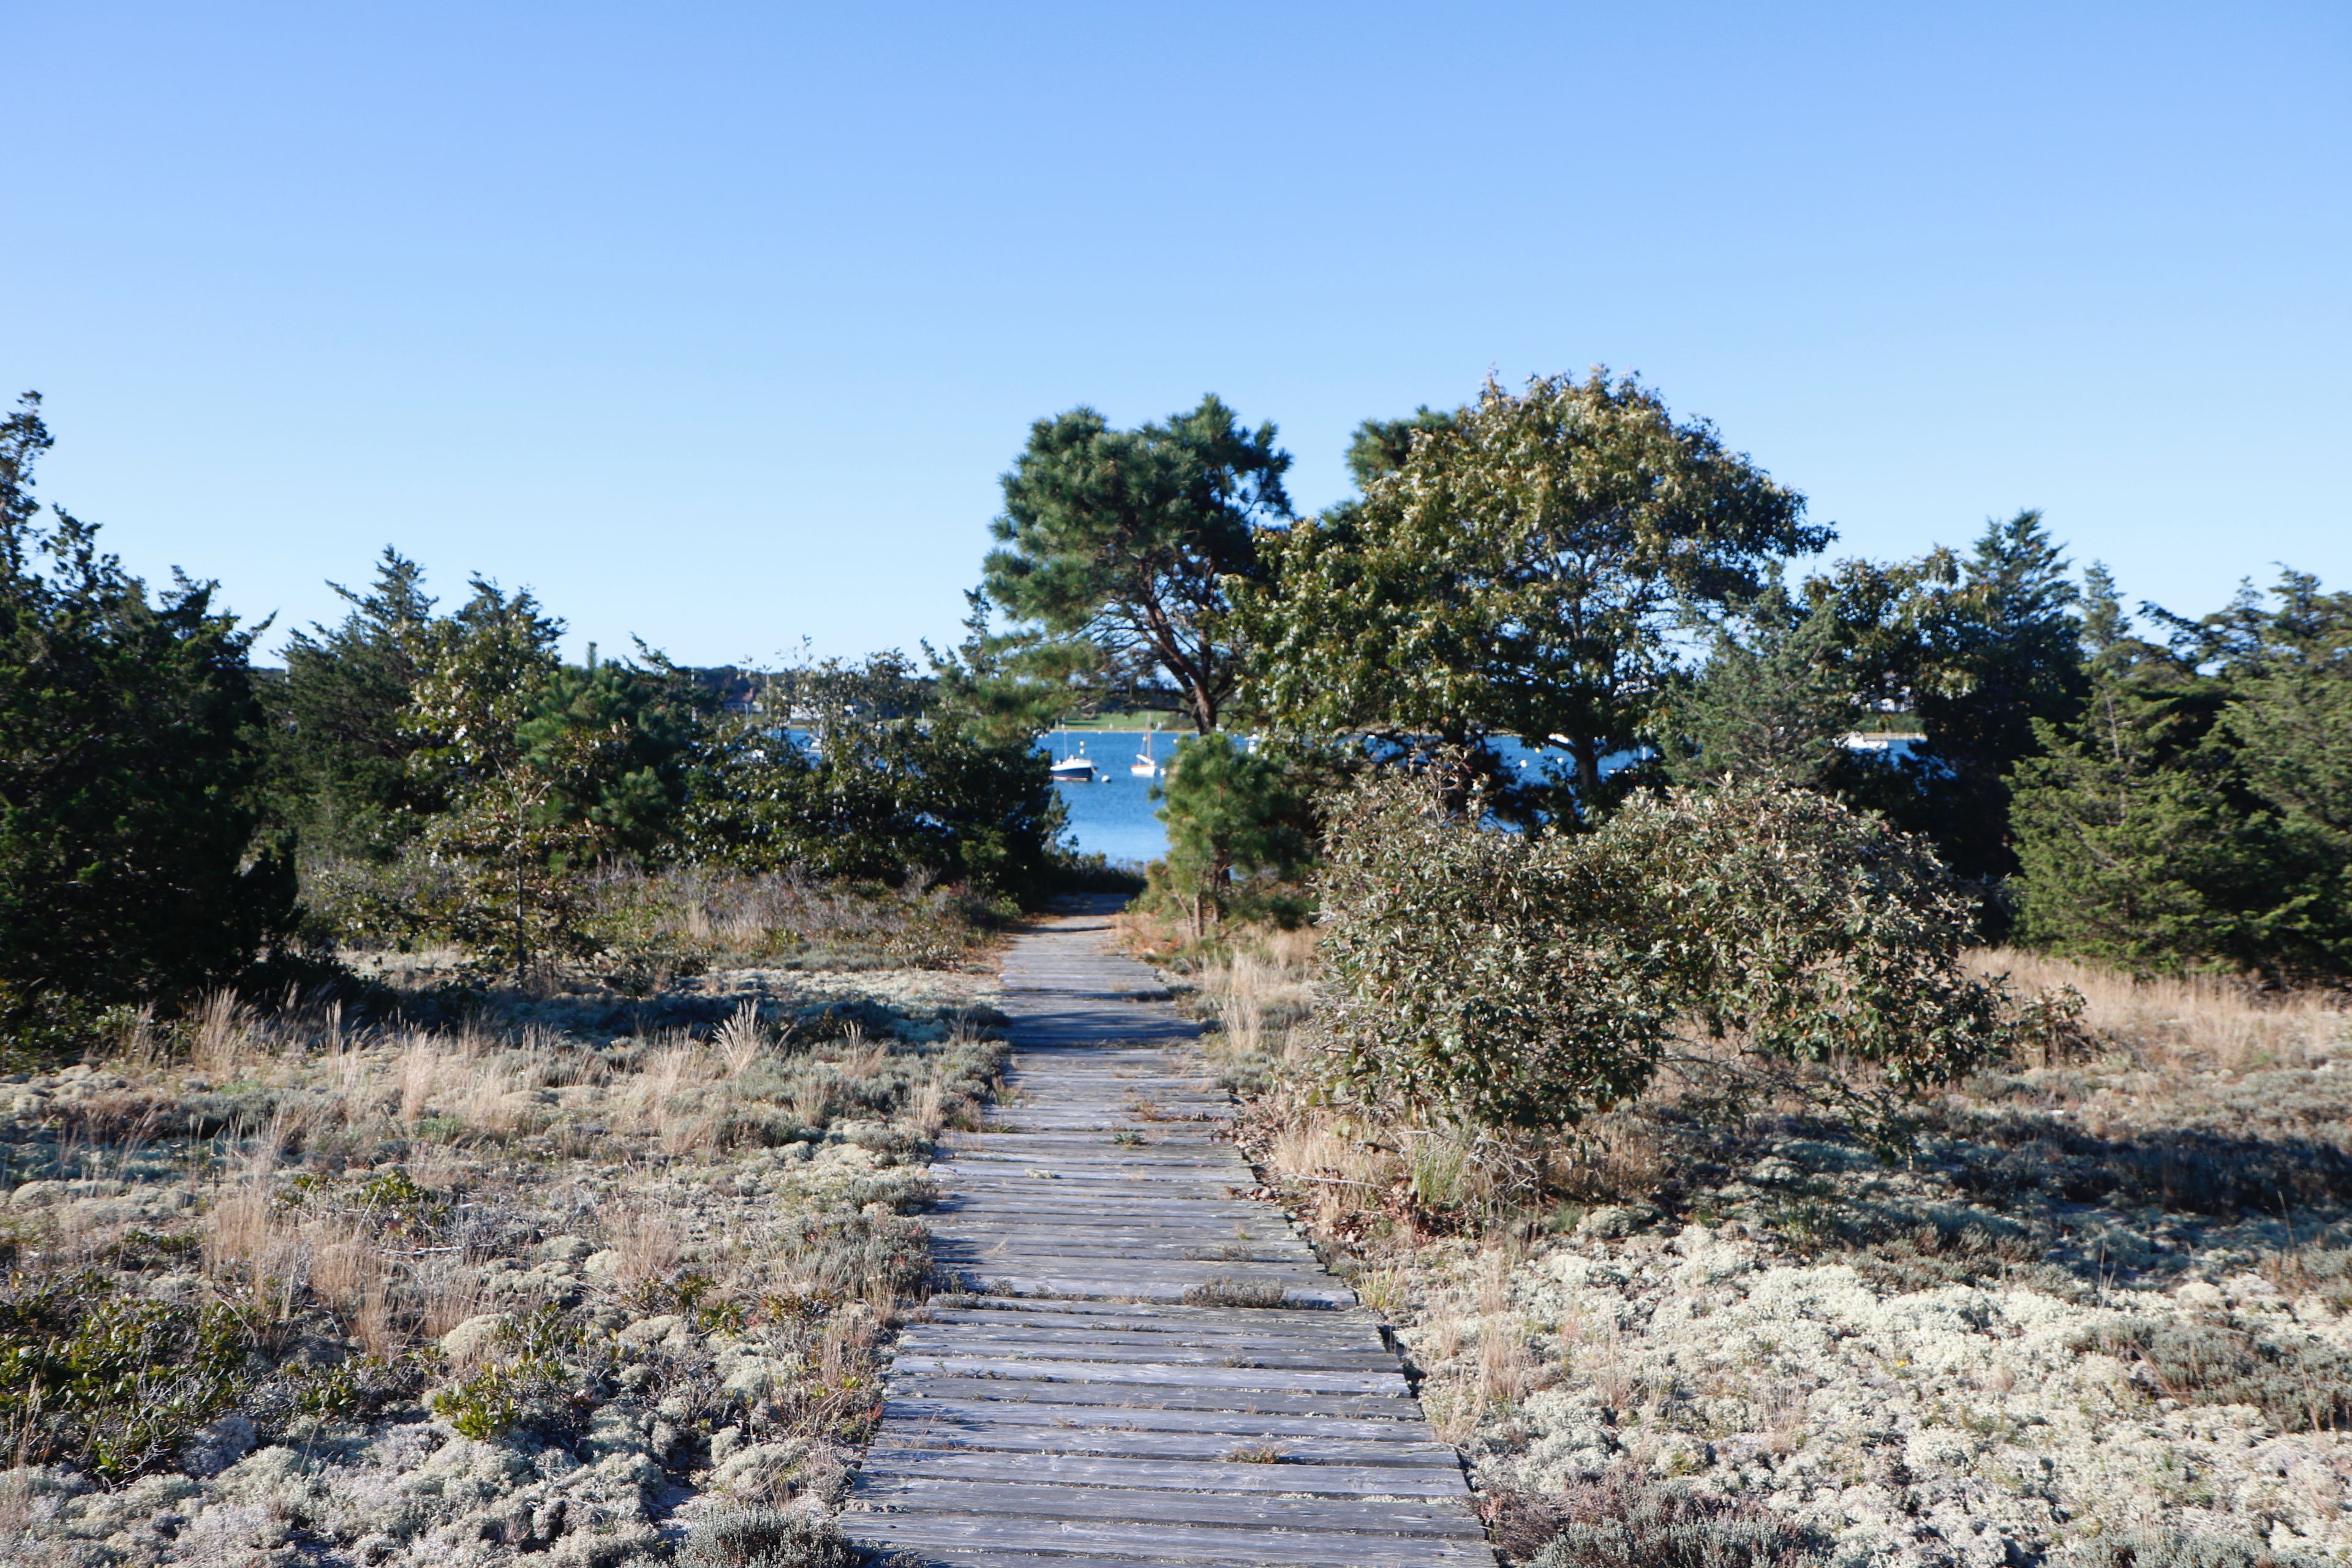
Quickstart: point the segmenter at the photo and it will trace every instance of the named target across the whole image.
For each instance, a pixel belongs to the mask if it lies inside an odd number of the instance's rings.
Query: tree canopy
[[[213,607],[213,584],[181,578],[158,595],[98,547],[96,528],[57,508],[45,524],[33,494],[33,465],[52,440],[30,395],[0,426],[0,1015],[16,1023],[68,1016],[79,1006],[184,997],[236,976],[291,921],[293,871],[280,856],[257,852],[264,714],[247,657],[256,632]]]
[[[1821,549],[1832,532],[1803,521],[1804,500],[1725,445],[1706,421],[1675,421],[1659,395],[1637,381],[1596,371],[1586,379],[1537,377],[1517,395],[1489,382],[1474,406],[1416,431],[1402,467],[1375,479],[1361,502],[1265,536],[1266,574],[1235,583],[1237,617],[1255,657],[1254,699],[1280,730],[1308,734],[1366,730],[1412,743],[1426,737],[1454,747],[1493,733],[1554,741],[1568,751],[1577,800],[1602,801],[1604,760],[1643,742],[1674,655],[1671,631],[1685,617],[1759,594],[1772,561]]]
[[[1227,624],[1229,584],[1258,576],[1257,530],[1291,511],[1281,478],[1291,463],[1270,423],[1251,431],[1213,395],[1192,410],[1128,431],[1113,429],[1101,414],[1085,406],[1034,425],[1025,448],[1002,482],[1005,508],[992,528],[1001,546],[984,560],[984,591],[1003,609],[1055,637],[1089,639],[1119,671],[1157,671],[1176,686],[1190,721],[1203,734],[1214,729],[1241,674]]]
[[[2352,594],[2325,594],[2309,575],[2287,571],[2268,598],[2246,588],[2222,611],[2197,622],[2156,611],[2173,636],[2163,645],[2136,637],[2104,571],[2093,573],[2084,625],[2089,696],[2074,721],[2038,724],[2039,749],[2011,773],[2021,936],[2034,945],[2148,969],[2253,968],[2291,978],[2352,973]]]

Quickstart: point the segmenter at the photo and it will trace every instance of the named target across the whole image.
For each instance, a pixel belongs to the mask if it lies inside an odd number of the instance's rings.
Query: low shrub
[[[1759,1502],[1705,1494],[1654,1480],[1630,1466],[1555,1495],[1496,1494],[1486,1505],[1497,1544],[1506,1559],[1535,1568],[1810,1568],[1828,1561],[1826,1543]]]
[[[677,1568],[860,1568],[868,1556],[845,1539],[835,1525],[801,1511],[770,1507],[750,1507],[719,1512],[697,1525],[677,1556]]]
[[[2152,1392],[2193,1405],[2252,1405],[2284,1431],[2336,1430],[2352,1426],[2352,1354],[2317,1342],[2296,1345],[2259,1337],[2223,1323],[2183,1321],[2111,1325],[2075,1342],[2076,1352],[2100,1351],[2126,1361]]]
[[[197,1429],[231,1410],[247,1386],[247,1355],[256,1344],[252,1325],[234,1306],[218,1302],[193,1305],[121,1298],[105,1275],[92,1274],[38,1281],[14,1275],[0,1293],[0,1428],[17,1434],[23,1462],[68,1464],[114,1482],[129,1479],[172,1458]]]
[[[1811,792],[1746,784],[1633,799],[1592,833],[1492,831],[1447,804],[1424,778],[1375,778],[1353,795],[1334,826],[1319,897],[1335,992],[1325,1068],[1335,1087],[1359,1099],[1463,1124],[1545,1130],[1572,1124],[1643,1093],[1677,1042],[1693,1059],[1727,1040],[1748,1057],[1830,1066],[1843,1092],[1861,1062],[1899,1089],[1950,1081],[2007,1049],[2000,992],[1966,969],[1975,907],[1922,840]]]
[[[2063,1559],[2072,1568],[2335,1568],[2335,1559],[2314,1553],[2275,1552],[2260,1537],[2221,1534],[2201,1534],[2173,1531],[2147,1531],[2107,1535],[2076,1549]]]

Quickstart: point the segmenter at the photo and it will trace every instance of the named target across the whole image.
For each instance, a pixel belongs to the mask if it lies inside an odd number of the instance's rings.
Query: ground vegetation
[[[1967,966],[2014,994],[2075,997],[1997,1060],[1917,1097],[1900,1153],[1834,1115],[1799,1080],[1726,1118],[1701,1086],[1669,1080],[1559,1135],[1508,1149],[1336,1102],[1319,1086],[1331,968],[1316,929],[1234,931],[1187,975],[1181,933],[1132,918],[1138,946],[1165,955],[1212,1020],[1211,1059],[1244,1100],[1244,1140],[1266,1187],[1308,1224],[1327,1258],[1395,1329],[1425,1409],[1464,1456],[1507,1562],[1691,1561],[1934,1564],[2338,1562],[2352,1545],[2345,1384],[2352,1328],[2352,1022],[2328,992],[2267,993],[2231,980],[2149,976],[2014,950],[1974,950]],[[1868,1062],[1807,1068],[1869,1081]]]
[[[432,964],[386,965],[379,981],[418,1000],[414,1017],[356,1018],[331,1003],[257,1012],[224,990],[181,1020],[132,1017],[87,1060],[0,1085],[1,1416],[15,1467],[0,1477],[0,1558],[36,1565],[251,1562],[634,1564],[853,1560],[826,1522],[877,1405],[891,1330],[928,1290],[923,1169],[934,1136],[973,1117],[998,1068],[992,985],[958,946],[919,962],[892,952],[926,914],[920,899],[751,878],[645,886],[643,876],[621,896],[699,949],[701,963],[647,984],[502,992],[434,1024]]]

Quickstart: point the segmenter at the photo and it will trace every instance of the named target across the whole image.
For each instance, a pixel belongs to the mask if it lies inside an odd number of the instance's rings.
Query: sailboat
[[[1157,762],[1153,752],[1153,742],[1156,732],[1156,724],[1148,731],[1145,744],[1130,765],[1130,774],[1140,777],[1158,777],[1165,770]]]

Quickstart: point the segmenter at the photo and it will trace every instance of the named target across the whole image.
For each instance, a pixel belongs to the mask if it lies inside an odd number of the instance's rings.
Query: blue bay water
[[[1145,731],[1058,732],[1042,738],[1039,745],[1057,761],[1083,754],[1097,768],[1096,783],[1055,784],[1069,814],[1066,838],[1082,854],[1100,854],[1108,861],[1139,868],[1166,854],[1166,834],[1150,795],[1156,779],[1131,774],[1130,767],[1148,741]],[[1548,759],[1565,759],[1558,749],[1530,747],[1499,735],[1491,741],[1507,765],[1539,770]],[[1864,752],[1900,760],[1913,750],[1912,739],[1901,736],[1891,742],[1862,746]],[[1164,768],[1174,754],[1176,737],[1162,730],[1149,739],[1155,759]],[[1627,752],[1603,760],[1607,772],[1635,760],[1639,753]]]
[[[1055,787],[1069,815],[1067,837],[1080,853],[1103,855],[1108,861],[1139,868],[1165,855],[1167,844],[1164,826],[1157,818],[1150,793],[1157,780],[1132,774],[1129,770],[1146,743],[1146,732],[1111,731],[1047,736],[1041,743],[1057,761],[1083,753],[1097,768],[1097,782],[1087,784],[1056,783]],[[1172,758],[1175,738],[1163,731],[1151,739],[1152,752],[1162,768]]]
[[[1097,782],[1086,784],[1057,783],[1055,786],[1069,814],[1067,837],[1081,854],[1101,854],[1108,862],[1140,867],[1166,854],[1166,833],[1150,796],[1155,779],[1132,774],[1129,768],[1147,742],[1146,731],[1055,732],[1039,742],[1056,761],[1083,754],[1097,769]],[[1538,767],[1546,752],[1498,736],[1494,743],[1507,763]],[[1154,757],[1163,768],[1173,756],[1176,738],[1163,730],[1150,739]]]

